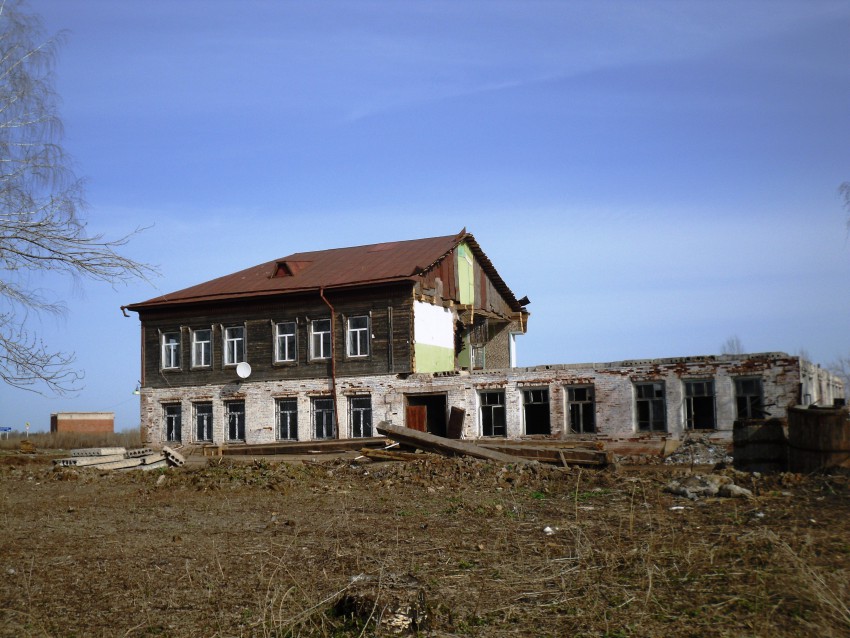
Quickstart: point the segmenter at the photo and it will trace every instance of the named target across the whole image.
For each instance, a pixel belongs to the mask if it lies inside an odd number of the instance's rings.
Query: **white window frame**
[[[212,366],[212,345],[213,333],[212,328],[202,328],[191,331],[191,364],[192,368],[208,368]],[[199,361],[198,347],[206,343],[206,348],[207,362]],[[201,341],[196,338],[199,332],[206,332],[210,335],[207,340]]]
[[[276,416],[276,440],[298,440],[298,400],[294,397],[284,397],[276,400],[275,404]],[[286,409],[282,409],[285,403],[287,406],[294,405],[294,410]],[[288,436],[283,435],[288,434]]]
[[[346,351],[349,358],[364,358],[370,356],[371,346],[371,323],[369,315],[358,315],[347,318],[346,323],[346,337],[347,347]],[[365,320],[365,326],[361,327],[352,327],[352,321]],[[365,336],[365,342],[361,344],[361,337]]]
[[[351,427],[351,438],[367,438],[373,436],[372,413],[372,408],[371,395],[365,396],[353,396],[349,398],[349,415]],[[364,404],[368,401],[368,405]],[[357,433],[358,427],[360,431]]]
[[[242,442],[246,441],[246,402],[242,400],[225,401],[226,432],[225,433],[228,442]],[[241,405],[241,410],[235,409]]]
[[[161,333],[161,369],[166,370],[179,370],[181,366],[181,331],[170,331]],[[169,341],[170,336],[177,339],[173,341]]]
[[[246,352],[247,348],[246,339],[246,330],[244,325],[237,325],[224,327],[222,336],[223,342],[223,357],[225,366],[234,366],[246,360]],[[241,337],[231,337],[231,331],[241,330]],[[241,342],[241,357],[239,351],[239,345]],[[231,350],[231,343],[233,347]]]
[[[195,440],[199,442],[211,442],[213,439],[214,412],[212,402],[207,401],[193,403],[194,419]],[[209,412],[199,412],[200,406],[209,407]],[[202,417],[209,417],[203,419],[203,426],[201,426]],[[206,436],[199,434],[203,430]]]
[[[294,321],[283,321],[275,324],[275,363],[294,363],[297,359],[297,323]],[[283,333],[280,331],[285,326],[291,326],[291,332]]]
[[[179,403],[168,403],[162,405],[163,411],[163,423],[164,427],[163,438],[166,442],[182,442],[182,405]]]
[[[335,435],[335,405],[332,397],[328,396],[320,396],[311,398],[311,422],[312,436],[315,440],[332,439]]]
[[[310,322],[310,360],[326,360],[330,359],[332,351],[332,320],[329,318],[315,319]],[[327,322],[327,330],[317,330],[317,324]],[[327,345],[327,352],[324,351]],[[317,353],[317,344],[319,347]],[[318,342],[317,337],[320,339]]]

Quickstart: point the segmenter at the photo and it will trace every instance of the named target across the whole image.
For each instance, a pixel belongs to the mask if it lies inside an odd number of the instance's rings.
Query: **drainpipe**
[[[334,408],[334,416],[335,438],[340,439],[336,384],[335,353],[335,310],[324,294],[324,289],[320,287],[319,292],[321,298],[331,311],[331,376],[332,384],[331,391]]]

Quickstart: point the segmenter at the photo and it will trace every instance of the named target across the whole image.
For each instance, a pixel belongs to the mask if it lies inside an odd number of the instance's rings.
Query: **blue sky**
[[[89,229],[114,237],[145,226],[125,252],[159,267],[161,277],[121,288],[59,279],[38,282],[67,303],[68,316],[33,321],[49,345],[74,351],[87,380],[78,396],[54,398],[0,386],[0,425],[48,430],[50,412],[76,410],[115,411],[117,429],[138,425],[139,322],[121,316],[120,307],[294,252],[454,233],[465,227],[473,233],[514,292],[531,297],[529,333],[519,341],[519,365],[711,354],[735,334],[749,351],[805,351],[823,365],[850,352],[850,249],[838,185],[850,179],[850,7],[846,1],[482,2],[319,2],[187,0],[29,0],[50,31],[70,30],[56,69],[68,150],[88,183]]]

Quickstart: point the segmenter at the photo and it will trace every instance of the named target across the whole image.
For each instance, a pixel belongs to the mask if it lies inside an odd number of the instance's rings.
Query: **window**
[[[314,398],[312,402],[314,433],[316,439],[332,438],[334,435],[334,403],[333,399],[327,398]]]
[[[287,398],[285,399],[278,399],[276,403],[277,421],[277,438],[281,440],[297,440],[297,400],[293,398]]]
[[[479,393],[480,403],[480,413],[482,432],[482,436],[506,436],[505,394],[504,391],[489,391]]]
[[[162,334],[162,358],[161,356],[162,369],[180,369],[180,332],[169,332]]]
[[[276,341],[275,362],[294,362],[296,359],[296,322],[281,322],[276,325]]]
[[[590,433],[595,432],[595,395],[593,387],[582,387],[576,386],[567,388],[568,410],[569,415],[570,429],[575,433]]]
[[[235,365],[241,362],[245,361],[245,330],[243,326],[225,327],[224,334],[224,361],[225,365]]]
[[[666,431],[665,396],[664,382],[652,382],[635,384],[636,398],[637,426],[639,431]]]
[[[245,441],[245,403],[242,401],[230,401],[225,403],[226,417],[228,426],[227,437],[229,441]]]
[[[523,397],[525,424],[526,434],[530,435],[539,434],[551,434],[550,420],[549,397],[548,389],[543,389],[531,389],[523,390]]]
[[[472,345],[470,349],[471,355],[471,364],[473,369],[481,370],[486,368],[486,347],[482,345]]]
[[[212,428],[213,422],[213,408],[212,403],[208,402],[195,404],[195,411],[196,441],[212,441],[213,437],[213,432]]]
[[[192,330],[192,367],[207,367],[211,366],[211,342],[212,332],[210,329]]]
[[[766,414],[764,407],[762,383],[761,378],[739,378],[735,380],[735,389],[737,412],[737,419],[744,419],[763,418]]]
[[[347,353],[349,357],[364,357],[369,355],[370,336],[369,331],[369,316],[358,316],[347,319]]]
[[[713,380],[686,380],[684,384],[685,388],[685,405],[686,427],[690,429],[712,429],[716,428],[715,413],[715,392]]]
[[[331,354],[331,319],[322,319],[311,321],[311,346],[310,355],[311,359],[328,359]]]
[[[372,436],[372,418],[371,397],[352,397],[349,402],[350,410],[350,418],[352,429],[352,437],[356,438]]]
[[[180,404],[169,404],[164,406],[165,436],[165,440],[169,442],[180,442],[182,427],[181,423],[182,419],[182,408]]]

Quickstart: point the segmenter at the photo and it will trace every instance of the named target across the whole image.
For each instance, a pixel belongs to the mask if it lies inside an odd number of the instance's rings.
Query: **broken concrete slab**
[[[97,457],[119,455],[123,458],[126,452],[126,448],[122,447],[102,447],[100,448],[90,448],[72,449],[70,452],[71,457]]]
[[[105,470],[111,470],[131,468],[143,465],[140,458],[135,458],[133,459],[123,459],[106,463],[102,463],[92,466],[92,469]]]
[[[69,458],[57,459],[53,461],[54,465],[66,467],[78,467],[93,466],[106,463],[124,460],[124,453],[119,454],[90,456],[82,456],[74,458]]]
[[[150,448],[136,448],[127,450],[125,454],[127,458],[133,458],[144,457],[153,454],[154,450]]]
[[[168,465],[178,467],[183,466],[186,462],[184,457],[180,454],[171,448],[167,446],[162,448],[162,452],[166,459]]]

